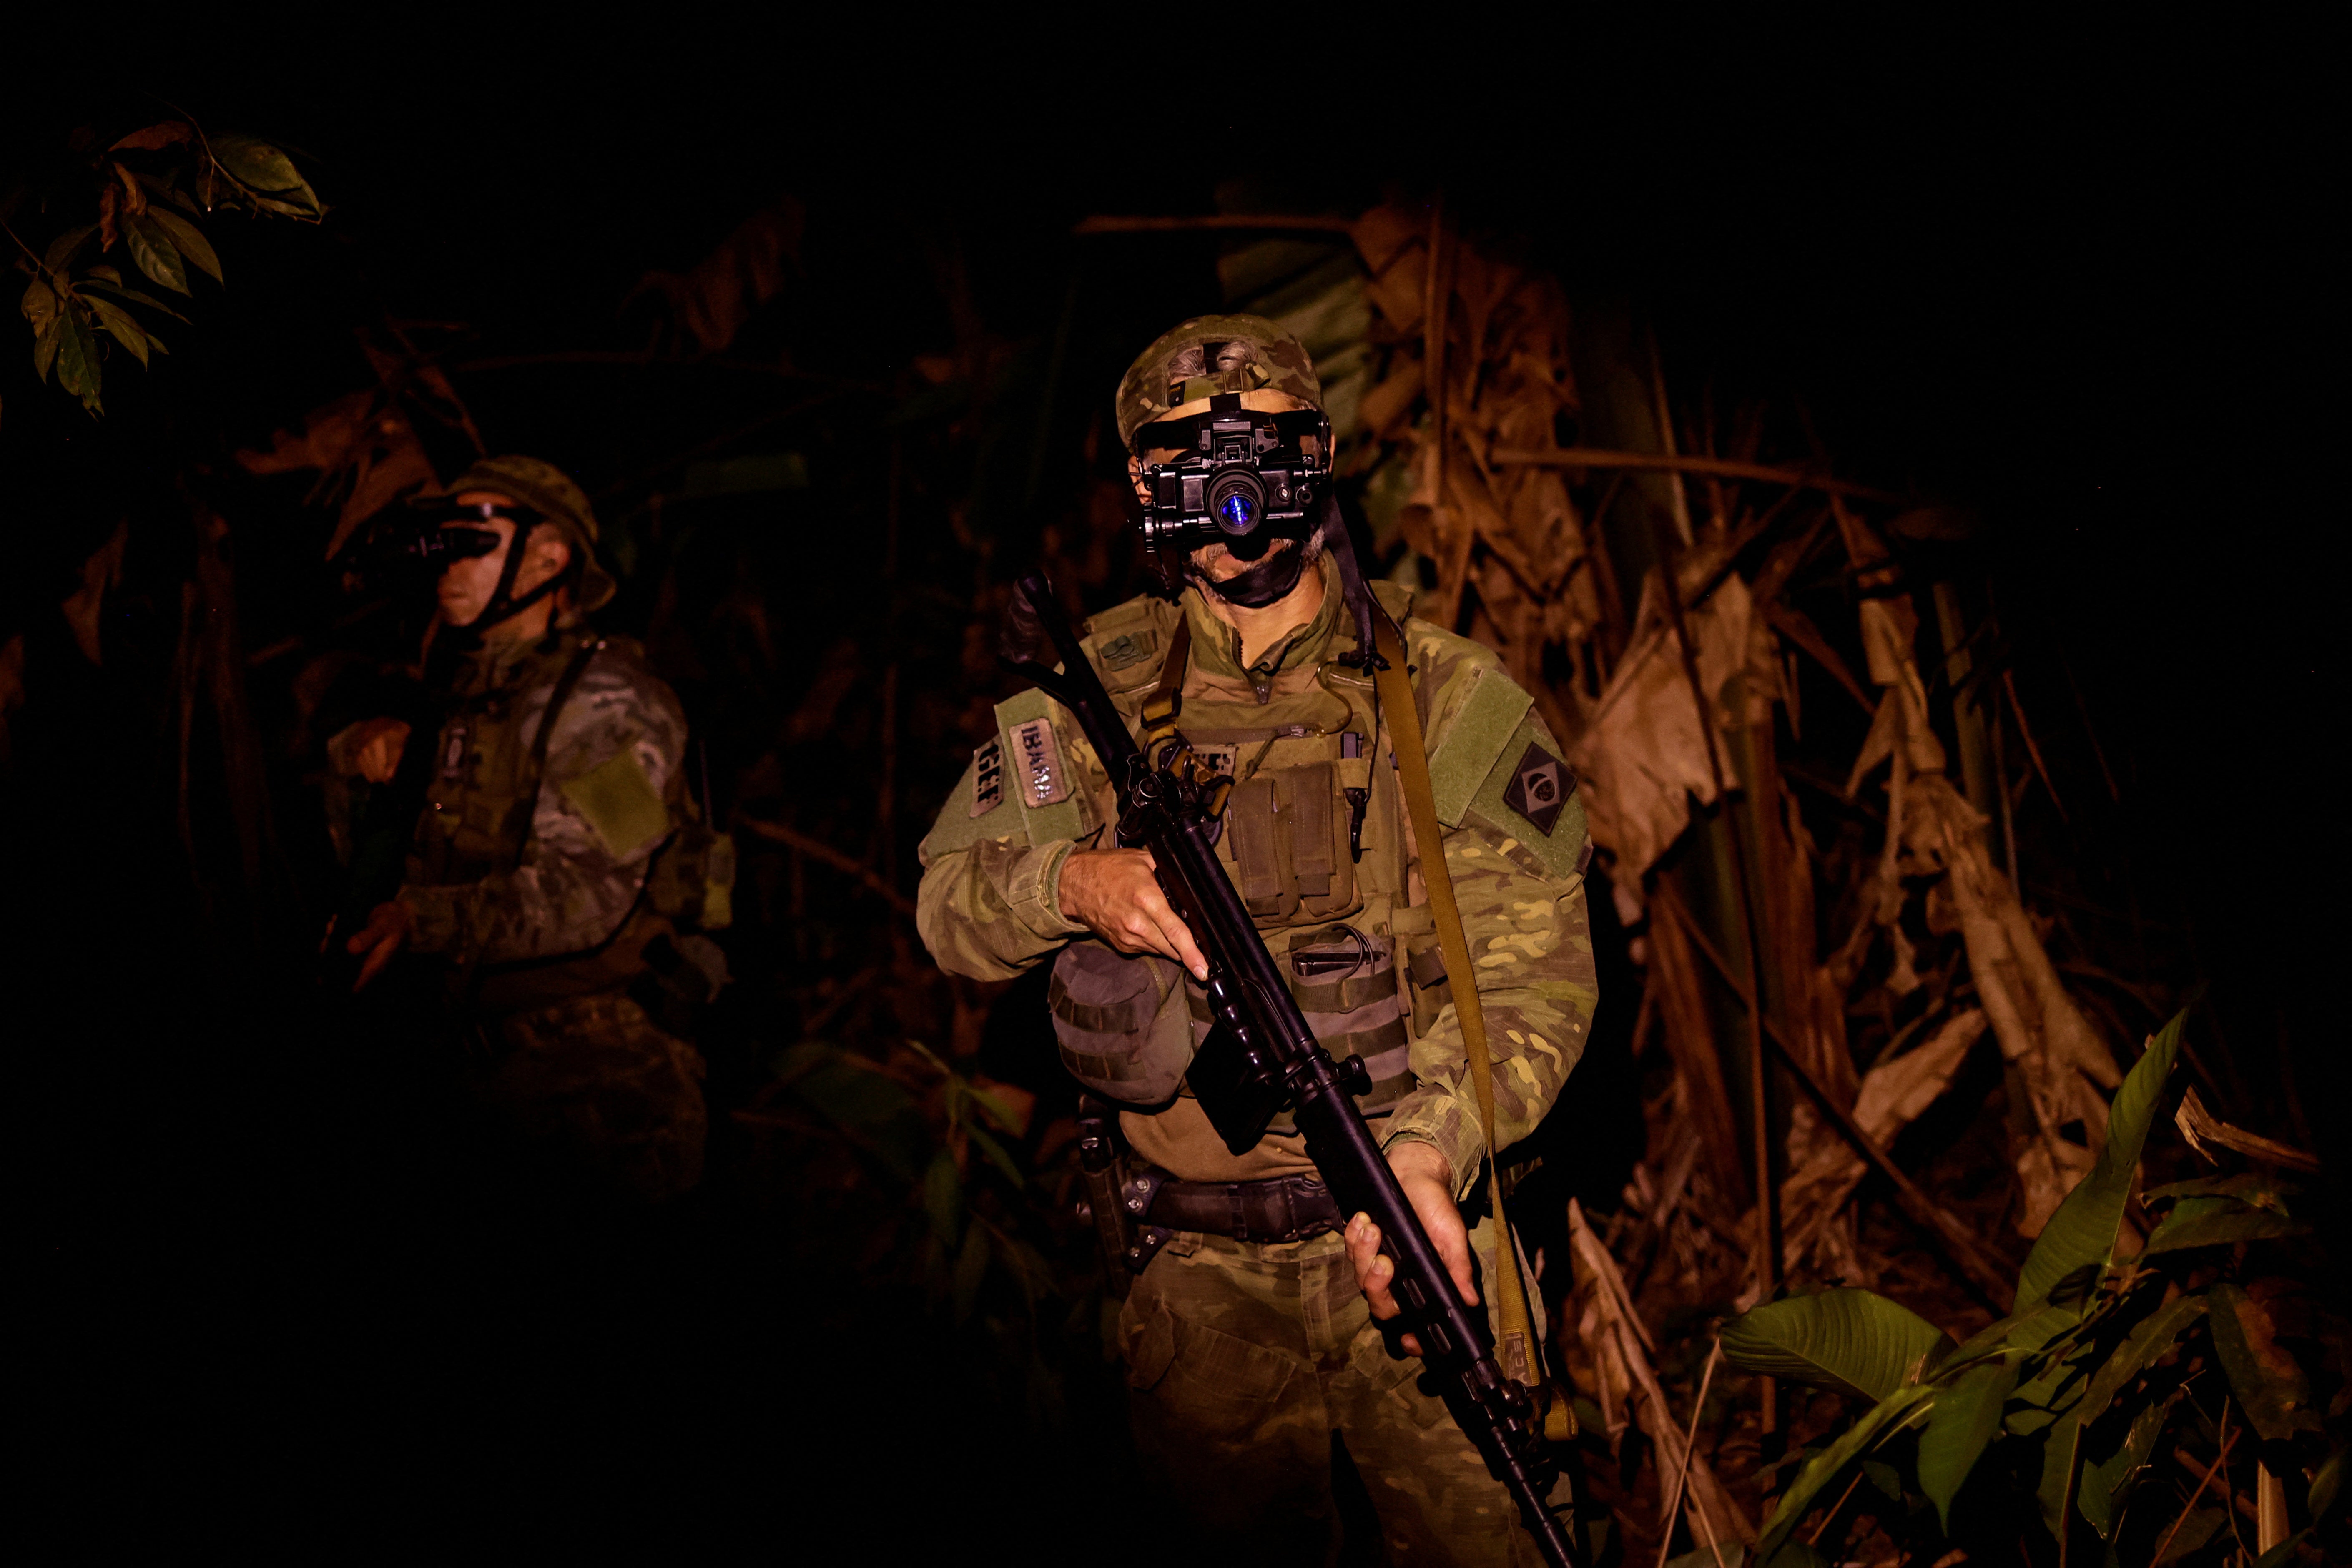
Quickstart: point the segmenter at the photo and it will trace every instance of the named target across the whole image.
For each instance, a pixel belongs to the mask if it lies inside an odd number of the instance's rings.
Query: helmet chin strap
[[[530,590],[517,597],[512,592],[524,555],[529,534],[520,530],[510,540],[496,588],[481,613],[465,626],[453,629],[477,643],[488,630],[508,620],[552,594],[572,575],[577,557]]]
[[[1257,563],[1234,576],[1218,581],[1195,569],[1192,574],[1205,589],[1228,603],[1245,608],[1262,608],[1277,602],[1295,589],[1307,563],[1304,542],[1292,541],[1289,550],[1271,548]]]

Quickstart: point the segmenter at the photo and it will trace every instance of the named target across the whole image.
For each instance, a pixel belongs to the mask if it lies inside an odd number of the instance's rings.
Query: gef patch
[[[1524,752],[1502,795],[1503,803],[1534,826],[1538,832],[1549,837],[1566,805],[1576,781],[1565,764],[1531,742]]]
[[[992,739],[976,751],[974,757],[974,788],[969,816],[977,819],[996,809],[1003,802],[1003,751],[1000,742]]]
[[[1071,786],[1051,721],[1042,717],[1024,721],[1010,731],[1024,806],[1032,810],[1065,801],[1071,795]]]

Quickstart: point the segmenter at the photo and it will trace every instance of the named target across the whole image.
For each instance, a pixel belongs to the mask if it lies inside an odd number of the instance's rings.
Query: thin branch
[[[1083,219],[1070,231],[1077,236],[1125,233],[1157,233],[1199,231],[1283,231],[1350,233],[1355,226],[1353,219],[1331,215],[1271,215],[1216,214],[1172,216],[1095,215]]]
[[[785,826],[747,816],[736,816],[730,826],[745,829],[761,837],[787,846],[803,855],[848,874],[889,903],[893,909],[911,920],[916,916],[916,904],[868,867],[830,845]]]
[[[2215,1475],[2226,1467],[2234,1436],[2228,1429],[2229,1401],[2225,1398],[2221,1420],[2220,1452],[2213,1468],[2206,1472],[2179,1515],[2164,1536],[2149,1560],[2154,1563],[2163,1563],[2171,1542],[2195,1509]]]
[[[1578,468],[1622,468],[1670,470],[1797,486],[1888,504],[1903,505],[1904,498],[1893,492],[1830,477],[1811,469],[1784,468],[1696,455],[1646,454],[1583,447],[1544,449],[1497,448],[1487,455],[1494,464]]]
[[[1672,1495],[1664,1513],[1664,1530],[1656,1568],[1664,1568],[1673,1539],[1675,1520],[1685,1489],[1691,1458],[1695,1450],[1696,1432],[1720,1355],[1719,1335],[1711,1350],[1692,1410],[1690,1420],[1674,1484]],[[1711,1522],[1702,1503],[1696,1512],[1707,1527],[1708,1543],[1719,1566],[1723,1560]]]

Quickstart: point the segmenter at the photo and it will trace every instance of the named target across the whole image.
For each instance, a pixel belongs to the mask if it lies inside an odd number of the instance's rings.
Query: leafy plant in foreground
[[[2308,1374],[2279,1340],[2328,1332],[2286,1279],[2244,1275],[2250,1248],[2307,1232],[2287,1210],[2294,1189],[2260,1174],[2217,1176],[2148,1190],[2142,1202],[2160,1216],[2137,1256],[2117,1259],[2116,1243],[2139,1158],[2179,1051],[2183,1016],[2176,1016],[2151,1042],[2114,1098],[2105,1148],[2043,1228],[2020,1274],[2011,1314],[1959,1344],[1899,1304],[1864,1289],[1843,1289],[1767,1303],[1726,1327],[1722,1349],[1732,1364],[1872,1401],[1852,1423],[1806,1458],[1767,1521],[1758,1546],[1761,1562],[1811,1561],[1811,1547],[1793,1533],[1818,1505],[1837,1515],[1853,1490],[1831,1491],[1858,1463],[1877,1489],[1907,1503],[1915,1548],[1990,1535],[2013,1552],[2016,1527],[2037,1519],[2063,1560],[2069,1536],[2087,1532],[2114,1562],[2182,1560],[2214,1542],[2255,1555],[2230,1468],[2257,1451],[2271,1472],[2296,1484],[2310,1468],[2303,1511],[2314,1521],[2329,1513],[2341,1468],[2341,1435],[2330,1445]],[[2174,1498],[2132,1513],[2159,1458],[2203,1477],[2185,1509]],[[2308,1528],[2263,1559],[2284,1563],[2312,1532]],[[2211,1453],[2200,1470],[2187,1448],[2191,1441]],[[1867,1457],[1883,1449],[1909,1470]]]
[[[171,120],[131,132],[99,152],[79,144],[88,132],[77,132],[76,163],[56,189],[12,192],[4,211],[17,271],[30,275],[19,308],[33,331],[35,374],[45,382],[50,375],[93,415],[101,411],[103,339],[110,338],[144,365],[165,347],[136,310],[186,320],[167,302],[133,283],[143,282],[184,297],[191,295],[191,269],[223,282],[221,262],[199,222],[226,208],[318,222],[326,208],[282,149],[236,132],[207,134],[191,120]],[[40,212],[72,205],[92,219],[54,234],[37,251],[19,230],[17,210],[33,195]]]

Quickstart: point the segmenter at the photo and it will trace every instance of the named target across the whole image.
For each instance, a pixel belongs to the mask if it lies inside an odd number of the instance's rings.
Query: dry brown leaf
[[[1569,1200],[1569,1226],[1575,1267],[1579,1332],[1601,1385],[1598,1393],[1612,1444],[1631,1420],[1650,1438],[1661,1478],[1660,1510],[1669,1507],[1673,1475],[1685,1473],[1684,1511],[1696,1539],[1753,1544],[1756,1529],[1722,1486],[1706,1455],[1686,1451],[1684,1430],[1665,1399],[1650,1359],[1656,1349],[1637,1314],[1615,1261],[1591,1230],[1576,1198]]]
[[[650,294],[664,300],[674,347],[682,352],[709,354],[724,351],[756,310],[782,289],[791,269],[796,266],[806,220],[800,202],[787,197],[749,217],[707,258],[685,274],[649,271],[629,296],[631,301]]]

